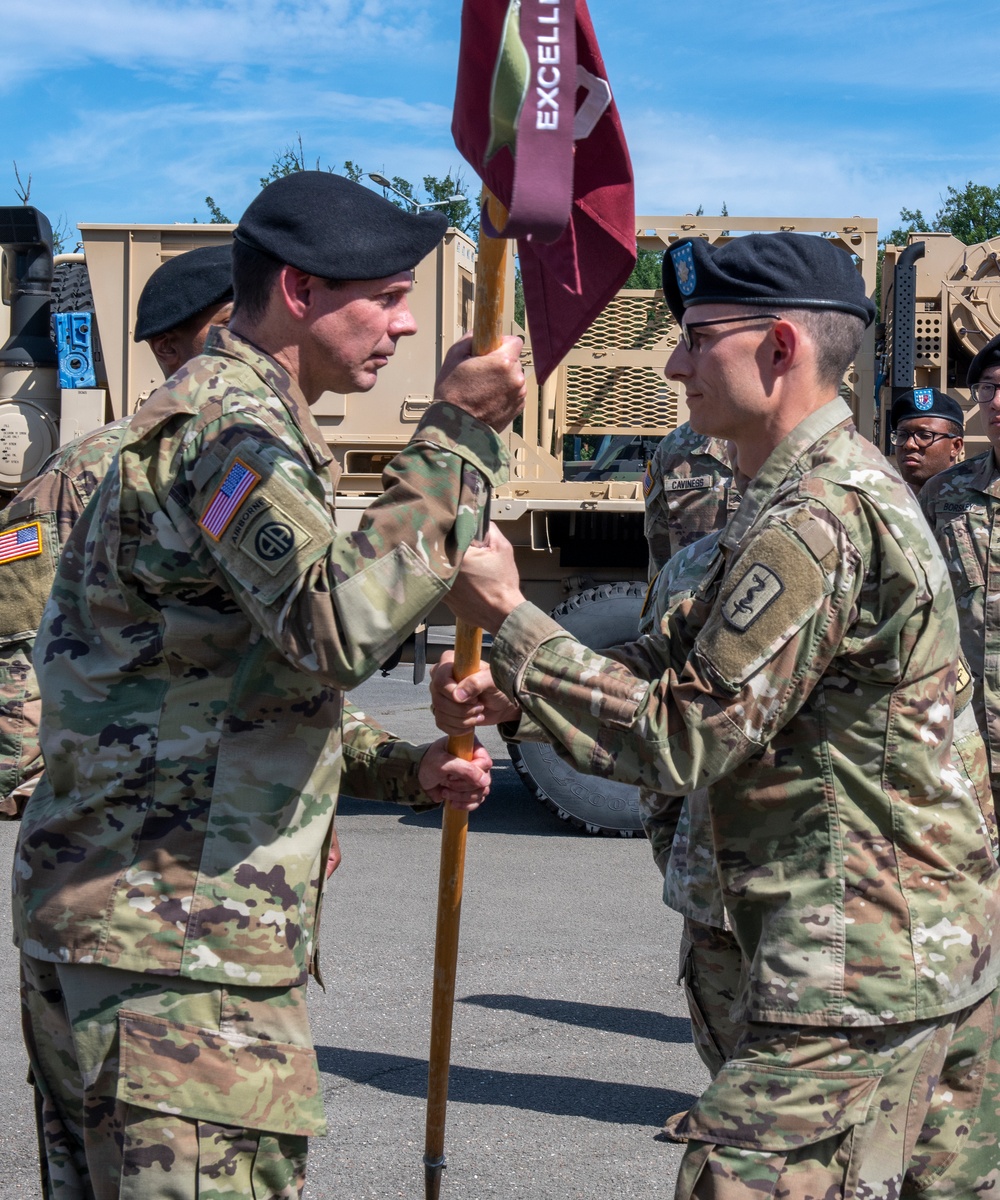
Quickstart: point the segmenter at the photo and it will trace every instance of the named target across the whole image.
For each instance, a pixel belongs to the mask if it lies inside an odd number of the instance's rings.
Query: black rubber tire
[[[60,264],[54,268],[52,288],[52,312],[94,312],[94,303],[87,265],[82,262],[69,262]]]
[[[523,783],[534,796],[571,825],[596,835],[630,837],[644,835],[639,814],[637,787],[578,773],[546,743],[526,743],[509,745],[513,763]],[[641,580],[604,585],[581,592],[559,605],[552,613],[553,617],[584,644],[597,650],[635,639],[647,585]]]

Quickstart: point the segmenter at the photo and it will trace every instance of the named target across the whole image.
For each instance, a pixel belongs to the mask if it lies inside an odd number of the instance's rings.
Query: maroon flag
[[[511,214],[503,230],[494,231],[484,216],[484,231],[517,239],[536,377],[542,383],[626,280],[635,263],[636,237],[632,170],[627,147],[585,0],[480,0],[464,0],[457,89],[452,128],[458,150]]]

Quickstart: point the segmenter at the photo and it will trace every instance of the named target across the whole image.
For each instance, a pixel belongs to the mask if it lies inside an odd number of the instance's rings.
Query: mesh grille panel
[[[607,306],[577,343],[577,347],[589,349],[637,349],[644,350],[665,349],[676,344],[673,319],[663,298],[641,293],[620,293]]]
[[[568,366],[567,371],[566,402],[566,421],[569,432],[665,432],[677,424],[677,396],[664,378],[662,371],[644,367],[632,367]]]

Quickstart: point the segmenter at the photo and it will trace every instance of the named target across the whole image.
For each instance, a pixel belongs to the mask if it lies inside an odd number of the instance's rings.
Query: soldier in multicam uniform
[[[746,965],[734,1018],[744,1024],[739,1043],[682,1123],[689,1140],[677,1181],[677,1197],[735,1198],[992,1194],[1000,1185],[1000,964],[994,951],[1000,917],[1000,868],[981,740],[962,727],[976,788],[954,764],[955,696],[959,657],[958,620],[942,558],[909,490],[854,428],[837,387],[874,313],[852,261],[824,238],[755,234],[716,248],[697,240],[677,243],[665,255],[663,287],[685,336],[667,364],[668,376],[684,381],[695,427],[736,443],[738,470],[750,479],[738,513],[721,535],[715,566],[677,620],[607,658],[579,644],[547,616],[523,600],[510,548],[494,529],[487,547],[468,556],[448,603],[493,633],[492,673],[449,685],[435,675],[435,705],[447,723],[505,719],[509,736],[545,735],[580,769],[678,796],[706,786],[719,891]]]
[[[360,186],[322,172],[301,172],[271,184],[251,203],[236,232],[233,259],[235,310],[230,329],[212,328],[204,348],[133,416],[109,472],[67,540],[36,644],[46,771],[25,808],[14,861],[14,927],[22,959],[25,1034],[38,1098],[49,1197],[296,1197],[303,1188],[307,1137],[326,1128],[317,1066],[305,1009],[305,980],[315,968],[318,912],[334,811],[346,759],[353,783],[407,801],[477,804],[488,786],[488,754],[465,764],[399,743],[353,712],[342,741],[343,692],[368,677],[448,589],[476,527],[488,480],[498,480],[506,462],[498,434],[523,404],[524,380],[516,337],[485,358],[471,358],[467,339],[447,354],[431,405],[408,446],[385,471],[385,492],[350,535],[335,527],[332,457],[308,407],[326,390],[366,392],[414,322],[407,303],[413,268],[444,234],[444,217],[406,214]]]
[[[722,528],[739,504],[739,493],[733,486],[733,473],[724,441],[694,433],[689,422],[684,422],[662,439],[647,467],[643,483],[645,502],[645,533],[649,548],[649,580],[653,579],[667,561],[681,549],[709,533]]]
[[[718,540],[707,536],[722,529],[739,504],[740,494],[735,484],[726,442],[696,433],[686,421],[662,439],[646,471],[643,486],[645,501],[645,533],[648,545],[650,589],[640,623],[640,634],[656,629],[665,613],[697,592]],[[684,926],[679,955],[679,973],[688,1001],[695,1044],[700,1056],[714,1075],[734,1045],[735,1029],[729,1017],[739,983],[740,956],[731,932],[727,929],[713,869],[704,874],[710,898],[702,885],[678,890],[677,881],[690,875],[683,865],[689,853],[700,861],[708,852],[691,843],[691,820],[706,819],[703,789],[681,802],[672,797],[668,801],[646,787],[639,787],[639,812],[657,864],[664,876],[664,902],[684,916]]]
[[[919,496],[924,485],[933,477],[959,461],[964,447],[964,414],[960,405],[950,396],[935,387],[909,389],[894,400],[890,412],[890,440],[895,450],[896,464],[901,475],[915,495]]]
[[[128,418],[115,421],[60,448],[0,514],[0,546],[9,539],[10,549],[0,549],[0,819],[18,819],[44,767],[38,742],[40,700],[32,660],[35,637],[61,549],[111,463],[127,426]],[[232,291],[230,246],[203,247],[167,260],[151,275],[138,300],[134,340],[148,342],[165,378],[202,350],[210,324],[226,324],[231,312]],[[17,545],[18,530],[27,529],[31,540]]]
[[[687,998],[695,1049],[713,1077],[735,1050],[741,1027],[730,1015],[739,994],[743,957],[726,916],[711,839],[711,827],[707,788],[698,788],[686,796],[665,795],[648,786],[639,785],[639,811],[655,862],[664,878],[663,902],[682,916],[684,922],[678,957],[678,977]],[[716,530],[681,549],[666,563],[651,586],[639,624],[639,635],[674,631],[670,644],[672,660],[679,671],[691,649],[697,630],[692,624],[693,602],[707,576],[715,573],[721,530]],[[663,1133],[672,1140],[687,1140],[675,1132],[676,1120],[672,1117]]]
[[[973,357],[966,381],[978,405],[990,446],[985,452],[948,468],[925,483],[918,500],[944,554],[957,604],[962,649],[974,679],[974,709],[986,744],[995,802],[1000,803],[1000,682],[996,667],[1000,650],[1000,625],[993,598],[997,593],[996,573],[1000,562],[1000,528],[997,520],[1000,504],[1000,336],[995,337]]]

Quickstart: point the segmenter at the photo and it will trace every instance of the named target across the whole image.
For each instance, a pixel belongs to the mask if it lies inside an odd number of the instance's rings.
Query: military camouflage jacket
[[[560,745],[575,768],[679,796],[706,786],[725,911],[749,965],[740,1019],[826,1025],[878,1024],[927,1018],[963,1008],[992,989],[1000,969],[993,947],[1000,917],[1000,868],[989,832],[991,798],[985,788],[975,795],[952,763],[953,710],[959,652],[957,617],[941,556],[911,494],[850,423],[847,406],[835,399],[802,422],[770,455],[721,537],[722,554],[692,603],[697,636],[683,666],[672,661],[670,629],[616,650],[627,666],[585,648],[529,603],[512,612],[493,644],[493,677]]]
[[[61,448],[47,463],[40,474],[23,489],[0,515],[0,798],[0,818],[18,818],[43,768],[37,732],[41,706],[32,660],[35,634],[48,597],[61,548],[113,460],[127,423],[121,419]]]
[[[724,441],[697,434],[686,421],[661,440],[648,468],[643,483],[645,499],[645,532],[650,551],[649,578],[653,578],[666,562],[682,548],[716,529],[721,529],[739,504],[739,492],[732,486],[733,474]]]
[[[655,861],[664,877],[663,902],[686,917],[721,929],[727,925],[712,837],[707,788],[699,788],[687,796],[666,795],[640,785],[639,792],[640,815]],[[650,589],[638,627],[641,635],[661,630],[668,635],[672,667],[680,671],[692,649],[698,629],[695,620],[706,613],[703,605],[692,604],[707,576],[717,573],[720,531],[715,531],[681,549],[665,564]]]
[[[66,543],[36,647],[35,664],[45,702],[41,733],[47,771],[25,809],[16,856],[13,909],[16,940],[25,952],[42,959],[88,962],[220,982],[236,978],[256,987],[302,983],[312,958],[320,893],[344,757],[341,733],[342,692],[368,677],[448,589],[477,524],[486,478],[498,482],[504,467],[501,441],[488,427],[448,404],[432,404],[405,450],[385,469],[385,493],[367,510],[357,533],[341,533],[334,524],[332,459],[300,390],[276,363],[227,330],[212,330],[204,355],[192,360],[135,415],[105,481]],[[413,750],[378,738],[366,753],[354,737],[357,770],[378,774],[382,795],[411,791]]]
[[[955,465],[928,480],[920,491],[919,502],[936,536],[947,563],[957,604],[962,648],[974,680],[974,706],[989,754],[991,775],[1000,791],[1000,529],[996,528],[1000,505],[1000,471],[991,450]]]

